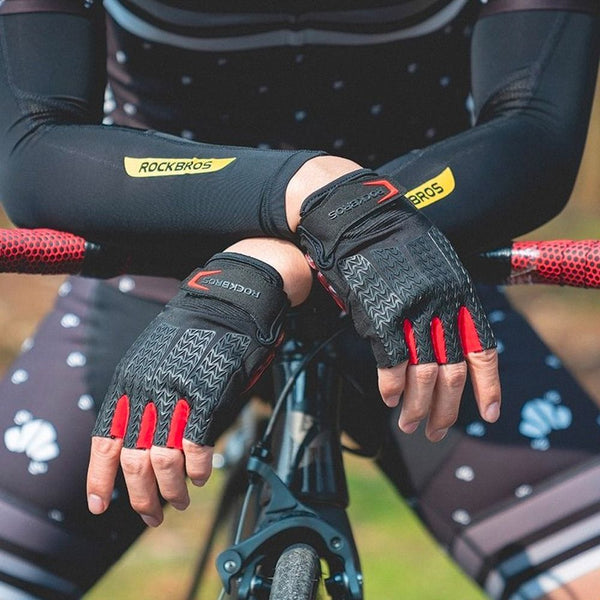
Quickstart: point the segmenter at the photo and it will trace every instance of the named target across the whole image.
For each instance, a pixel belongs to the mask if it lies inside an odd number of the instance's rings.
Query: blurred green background
[[[367,600],[394,600],[398,598],[477,600],[484,596],[465,578],[430,538],[410,511],[368,460],[350,457],[347,462],[350,482],[351,505],[350,512],[363,563]],[[135,598],[158,600],[182,598],[191,574],[197,550],[201,545],[209,518],[217,500],[222,476],[218,471],[203,490],[194,490],[192,507],[183,513],[168,511],[165,524],[156,530],[148,531],[86,598],[90,600],[128,600]],[[524,312],[550,346],[574,372],[591,394],[600,402],[600,298],[597,292],[535,286],[510,290],[510,294],[517,308]],[[4,370],[24,339],[32,333],[38,320],[49,307],[62,278],[12,275],[0,275],[0,365]],[[584,160],[572,199],[562,214],[541,229],[527,236],[532,239],[569,238],[599,238],[600,232],[600,91],[594,109]],[[216,598],[218,585],[214,574],[198,597],[204,600]]]

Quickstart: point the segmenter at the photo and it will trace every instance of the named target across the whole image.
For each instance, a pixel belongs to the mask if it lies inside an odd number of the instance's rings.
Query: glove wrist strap
[[[272,343],[277,336],[283,315],[289,306],[289,302],[283,288],[282,278],[273,267],[255,258],[232,252],[217,254],[202,267],[195,270],[181,283],[181,290],[185,295],[200,298],[209,298],[229,304],[243,311],[258,327],[261,343],[266,344]]]
[[[316,250],[318,266],[324,266],[342,238],[347,232],[373,214],[392,208],[398,208],[398,200],[404,200],[403,195],[407,190],[387,179],[367,170],[362,170],[340,179],[309,197],[302,206],[300,223],[298,231],[302,240]],[[404,212],[409,216],[411,212],[406,201],[407,206]],[[401,219],[402,212],[398,216],[398,223]]]

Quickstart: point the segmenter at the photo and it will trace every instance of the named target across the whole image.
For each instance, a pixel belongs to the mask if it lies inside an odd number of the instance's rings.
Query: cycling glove
[[[462,361],[466,353],[495,347],[493,334],[469,277],[449,242],[438,229],[403,196],[404,190],[392,181],[367,170],[360,170],[341,178],[310,196],[303,204],[298,232],[310,263],[320,273],[319,277],[342,307],[349,312],[359,334],[370,339],[378,367],[390,367],[409,359],[411,363],[454,363]]]
[[[148,326],[125,355],[117,367],[110,389],[102,406],[93,432],[96,436],[124,438],[124,446],[130,448],[148,448],[153,445],[181,448],[183,437],[197,444],[213,445],[217,437],[234,419],[241,406],[244,391],[250,388],[267,366],[283,336],[283,318],[289,305],[279,274],[268,265],[255,259],[234,253],[223,253],[215,256],[202,268],[195,271],[182,283],[180,291]]]

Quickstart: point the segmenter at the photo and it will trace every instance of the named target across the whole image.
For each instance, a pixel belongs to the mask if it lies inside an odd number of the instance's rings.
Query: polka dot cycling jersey
[[[471,33],[479,8],[478,3],[464,0],[445,2],[418,2],[409,15],[406,2],[377,8],[377,2],[350,3],[362,8],[330,10],[319,3],[319,10],[302,14],[273,12],[201,14],[178,6],[111,1],[105,2],[110,18],[108,24],[108,69],[110,81],[105,100],[106,122],[157,128],[189,139],[272,148],[315,148],[351,157],[365,165],[374,166],[466,128],[470,124],[469,75],[469,50]],[[175,26],[186,17],[194,24],[186,28]],[[212,28],[214,20],[226,24]]]

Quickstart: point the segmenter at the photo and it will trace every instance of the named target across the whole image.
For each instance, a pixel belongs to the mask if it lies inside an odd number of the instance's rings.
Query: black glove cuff
[[[181,283],[181,291],[176,300],[177,305],[192,298],[209,298],[224,302],[244,312],[257,325],[259,342],[264,345],[274,343],[279,334],[282,319],[289,306],[289,301],[284,291],[282,278],[273,267],[255,258],[232,252],[226,252],[215,255],[202,267],[197,269]]]
[[[404,214],[408,217],[416,211],[403,195],[407,190],[389,179],[369,170],[363,169],[342,177],[311,195],[302,205],[300,214],[301,218],[298,233],[302,244],[310,246],[317,255],[317,261],[320,267],[326,266],[339,242],[347,232],[375,213],[391,210],[396,212],[394,219],[396,226],[400,223]]]

